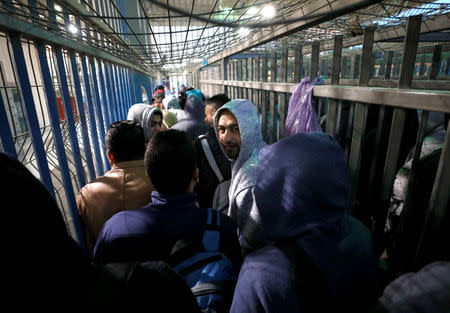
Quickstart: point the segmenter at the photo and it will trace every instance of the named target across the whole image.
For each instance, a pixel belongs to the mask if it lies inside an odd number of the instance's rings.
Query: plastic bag
[[[316,78],[311,82],[309,77],[305,77],[296,88],[290,99],[289,103],[288,112],[284,128],[283,137],[284,137],[296,134],[300,132],[307,132],[322,131],[319,120],[312,105],[312,93],[314,85],[322,83],[322,78]]]

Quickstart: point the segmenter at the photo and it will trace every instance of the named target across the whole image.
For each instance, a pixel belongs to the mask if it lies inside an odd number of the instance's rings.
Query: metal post
[[[294,83],[297,83],[301,81],[303,70],[303,61],[302,48],[302,44],[301,46],[300,44],[295,47],[294,72]]]
[[[261,90],[261,104],[262,124],[262,136],[264,140],[267,140],[267,129],[266,125],[267,117],[267,93],[265,90]],[[262,60],[262,74],[261,78],[262,82],[266,82],[267,80],[267,55],[265,51]]]
[[[12,137],[11,131],[4,104],[2,96],[0,92],[0,137],[2,146],[4,151],[12,155],[17,158],[17,154],[15,148],[13,136]]]
[[[9,39],[10,38],[13,51],[14,66],[17,74],[21,92],[21,100],[25,105],[25,112],[29,123],[31,136],[41,180],[51,195],[55,198],[55,194],[48,164],[45,150],[41,134],[34,101],[23,51],[22,47],[21,38],[19,33],[10,33]]]
[[[395,108],[393,114],[387,153],[385,165],[383,173],[380,200],[380,205],[376,219],[375,232],[374,237],[377,254],[381,253],[382,246],[377,240],[381,240],[386,221],[387,213],[397,168],[398,159],[400,151],[406,116],[406,110],[402,108]],[[421,21],[422,17],[420,16],[412,16],[408,18],[407,30],[404,43],[402,66],[399,81],[399,89],[409,89],[412,84],[413,73],[418,42]]]
[[[440,63],[441,57],[442,45],[436,45],[434,47],[432,59],[432,63],[430,72],[429,79],[433,80],[437,79],[438,73],[439,75]]]
[[[270,97],[269,112],[269,124],[268,143],[273,143],[275,140],[275,128],[276,118],[275,113],[276,99],[276,95],[274,91],[270,91],[269,93]],[[273,51],[271,61],[271,82],[276,82],[276,77],[277,59],[277,55],[276,51]]]
[[[100,95],[99,97],[100,92],[98,86],[98,81],[95,64],[95,60],[91,57],[89,60],[91,71],[93,93],[95,97],[95,104],[98,121],[99,125],[98,124],[101,137],[101,142],[100,144],[102,148],[104,165],[106,170],[110,170],[110,165],[106,154],[106,150],[104,145],[104,141],[106,132],[106,128],[104,122],[102,108],[102,104],[100,100]]]
[[[99,84],[100,82],[100,87],[102,94],[104,111],[105,113],[105,129],[107,130],[112,120],[110,111],[111,103],[109,98],[107,95],[107,91],[105,81],[105,77],[102,64],[100,60],[98,60],[98,74],[100,79]]]
[[[73,51],[69,51],[69,54],[72,72],[72,80],[74,85],[75,91],[75,96],[80,117],[82,138],[87,166],[90,180],[96,179],[95,172],[92,157],[91,146],[89,140],[88,128],[86,118],[86,116],[81,88],[81,85],[78,73],[78,68],[76,62],[75,54]]]
[[[386,80],[390,79],[392,70],[393,52],[394,51],[389,51],[387,52],[386,63],[384,77]]]
[[[65,193],[76,235],[77,241],[84,251],[87,251],[83,228],[81,222],[76,203],[70,171],[67,160],[63,137],[61,132],[59,114],[57,109],[57,105],[52,84],[52,80],[47,60],[45,43],[37,40],[35,43],[38,54],[43,83],[44,90],[47,101],[47,108],[51,123],[55,147],[58,157],[58,162],[60,169]],[[82,171],[82,175],[78,179],[81,187],[85,185],[84,171],[81,167]],[[67,112],[67,105],[65,105],[66,118],[68,114],[73,114],[70,105],[70,112]],[[80,155],[80,151],[76,152],[75,153],[73,148],[73,154],[78,153],[78,158]],[[76,155],[74,156],[75,163],[77,161]],[[62,85],[64,83],[60,81]],[[66,84],[67,89],[67,81]]]
[[[278,123],[277,140],[281,139],[283,133],[285,122],[287,111],[286,107],[287,97],[286,93],[279,93],[279,98],[278,117],[279,115]],[[288,49],[283,49],[281,53],[281,63],[280,80],[282,83],[287,81],[288,58]]]
[[[353,209],[356,198],[356,195],[358,187],[359,175],[361,164],[361,159],[366,122],[368,111],[368,105],[363,103],[356,103],[355,110],[355,117],[349,161],[350,181],[350,199],[351,209]],[[364,29],[363,49],[362,54],[361,71],[359,81],[359,87],[367,87],[370,79],[370,69],[372,65],[372,57],[373,43],[375,27],[369,26]]]
[[[319,58],[320,48],[320,43],[319,41],[315,41],[312,43],[311,60],[311,68],[310,77],[311,81],[317,77],[318,73]]]
[[[80,55],[83,73],[83,77],[86,97],[87,99],[87,104],[89,115],[89,120],[93,144],[95,158],[96,164],[97,175],[101,177],[104,173],[102,162],[102,157],[100,151],[100,147],[99,149],[100,144],[97,132],[93,102],[91,91],[90,83],[88,73],[86,58],[84,55]]]
[[[341,63],[342,48],[343,36],[341,35],[336,35],[334,38],[334,43],[332,64],[331,81],[331,85],[339,85],[339,80],[341,69],[340,67]],[[327,118],[326,127],[327,133],[334,137],[335,135],[335,124],[337,107],[339,103],[339,101],[335,99],[329,99],[327,114]]]
[[[67,83],[67,79],[65,71],[64,62],[62,52],[60,47],[54,47],[54,50],[56,58],[56,72],[58,76],[61,86],[61,94],[64,107],[65,116],[68,127],[73,156],[78,180],[81,188],[86,184],[85,174],[81,158],[81,154],[78,141],[76,128],[73,113],[71,99]],[[39,52],[41,61],[45,60],[47,63],[46,56],[45,44],[39,41],[39,46],[41,51]]]

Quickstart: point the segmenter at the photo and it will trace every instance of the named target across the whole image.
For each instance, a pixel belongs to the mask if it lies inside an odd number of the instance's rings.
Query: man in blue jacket
[[[146,171],[152,182],[156,191],[152,192],[152,202],[144,207],[119,213],[110,218],[105,224],[98,238],[94,251],[93,262],[97,265],[114,262],[153,260],[162,260],[168,257],[175,243],[180,240],[201,241],[208,210],[200,208],[196,205],[196,196],[193,192],[198,177],[195,148],[186,133],[181,131],[170,129],[170,130],[158,133],[149,142],[145,157]],[[233,264],[234,268],[238,269],[241,261],[239,242],[236,233],[236,227],[228,216],[221,214],[221,229],[220,252],[224,253]]]
[[[349,177],[345,155],[340,146],[326,134],[316,132],[312,133],[300,133],[283,139],[261,150],[259,156],[257,184],[254,189],[255,200],[260,214],[260,222],[267,239],[275,243],[248,254],[243,263],[235,291],[231,312],[281,312],[285,313],[312,312],[364,312],[364,307],[370,305],[376,298],[375,291],[376,283],[375,279],[376,267],[371,235],[367,227],[348,215]]]

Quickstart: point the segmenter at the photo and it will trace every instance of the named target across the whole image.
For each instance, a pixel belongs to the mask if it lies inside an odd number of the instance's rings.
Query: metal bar
[[[365,133],[366,123],[368,112],[368,105],[363,103],[355,103],[355,119],[353,129],[350,154],[349,157],[350,191],[350,206],[352,211],[356,200],[359,178],[359,174],[361,166],[361,161],[363,145],[363,141]],[[360,87],[366,87],[368,84],[370,72],[372,53],[374,31],[375,27],[366,27],[364,31],[364,41],[362,53],[361,72],[359,82]]]
[[[87,251],[83,228],[76,204],[74,191],[71,176],[64,144],[64,140],[61,132],[59,115],[50,72],[47,59],[45,42],[36,41],[35,44],[37,50],[42,77],[44,90],[47,101],[47,108],[50,119],[54,142],[58,158],[58,163],[60,168],[62,180],[66,198],[72,219],[78,244],[81,246],[84,251]],[[80,186],[85,186],[84,169],[81,177],[78,177]],[[66,112],[66,117],[68,113],[72,114],[72,110],[70,106],[70,112]],[[80,152],[78,148],[78,156],[80,156]],[[74,158],[75,162],[78,161]]]
[[[117,67],[118,77],[120,84],[120,91],[122,100],[122,104],[124,115],[124,119],[126,118],[128,110],[128,106],[126,101],[126,97],[124,87],[123,74],[122,69],[121,67]],[[196,88],[196,85],[195,86]]]
[[[385,117],[387,108],[384,106],[380,106],[377,124],[377,128],[375,141],[374,148],[369,177],[368,191],[369,195],[369,199],[375,199],[375,193],[374,191],[377,172],[377,167],[380,157],[380,145],[382,136],[384,131]]]
[[[71,99],[67,83],[67,79],[64,66],[64,62],[61,48],[55,46],[53,49],[55,53],[56,61],[56,72],[58,76],[60,84],[61,90],[61,94],[64,107],[65,117],[68,127],[73,157],[75,165],[77,176],[78,182],[82,188],[86,183],[86,179],[82,161],[81,154],[78,141],[76,128],[75,124],[75,120],[73,114]],[[42,51],[39,53],[45,53],[40,57],[41,61],[46,60],[45,49],[45,44],[39,41]]]
[[[276,100],[276,96],[274,90],[269,93],[270,100],[269,109],[269,124],[268,143],[273,143],[275,140],[275,125],[276,119],[275,112]],[[271,61],[271,82],[276,82],[276,78],[277,58],[277,54],[275,50],[272,54]]]
[[[384,77],[386,80],[390,78],[392,70],[392,69],[393,51],[388,51],[387,54],[385,70]]]
[[[381,240],[386,221],[387,213],[397,168],[398,160],[404,129],[405,122],[407,113],[405,109],[399,108],[395,108],[391,126],[389,141],[382,181],[379,212],[376,220],[374,240],[377,253],[379,253],[383,246],[377,241]],[[408,22],[404,46],[402,65],[399,81],[399,89],[410,89],[412,82],[413,74],[421,20],[421,16],[412,16],[408,18]]]
[[[100,81],[100,88],[102,92],[103,104],[104,109],[105,113],[105,127],[107,131],[109,125],[110,125],[112,120],[110,112],[110,108],[111,106],[109,97],[107,95],[107,91],[105,81],[105,77],[102,64],[100,60],[98,60],[98,69]]]
[[[125,111],[124,102],[122,95],[122,93],[120,79],[117,65],[113,65],[113,69],[115,80],[115,88],[119,106],[118,107],[118,120],[124,120],[126,115]],[[148,96],[151,97],[151,94]]]
[[[72,80],[74,85],[75,91],[75,96],[77,104],[78,111],[80,116],[82,140],[83,141],[84,151],[90,180],[95,179],[95,172],[92,157],[91,146],[90,146],[88,130],[86,119],[86,115],[84,107],[83,99],[78,71],[75,54],[73,51],[69,51],[69,54],[72,72]]]
[[[91,90],[87,67],[86,56],[80,55],[83,73],[83,77],[86,97],[88,110],[90,127],[92,138],[95,158],[96,164],[97,175],[101,177],[104,173],[102,162],[102,158],[99,146],[100,144],[97,132],[95,117],[93,100]]]
[[[342,50],[342,45],[343,35],[337,35],[334,39],[334,44],[332,64],[331,81],[331,85],[339,85],[339,80],[341,69],[340,70]],[[335,135],[335,125],[337,106],[339,101],[334,99],[329,99],[328,109],[327,112],[327,116],[326,129],[327,133],[334,137]]]
[[[279,114],[277,115],[279,116],[278,123],[277,140],[281,139],[283,133],[285,122],[287,111],[286,107],[287,97],[286,93],[279,93],[278,110]],[[280,75],[281,83],[285,82],[287,81],[288,59],[288,49],[283,49],[281,53],[281,68]]]
[[[129,69],[125,68],[124,69],[124,75],[126,88],[127,94],[128,104],[128,108],[129,108],[133,105],[131,92],[130,77],[129,73]],[[170,93],[170,90],[169,91]]]
[[[223,93],[227,95],[229,94],[229,89],[227,85],[224,82],[228,80],[228,59],[226,58],[222,58],[222,62],[223,76],[222,78],[223,82]]]
[[[262,124],[262,135],[263,139],[267,141],[267,129],[266,125],[267,121],[267,92],[262,90],[261,95],[261,104]],[[267,71],[267,57],[265,52],[262,59],[262,67],[261,80],[266,83],[268,74]]]
[[[450,132],[448,131],[450,128],[450,120],[447,126],[447,130],[443,145],[436,175],[428,206],[424,227],[424,231],[421,236],[416,254],[416,264],[424,263],[424,260],[427,244],[433,246],[436,241],[443,238],[439,236],[442,229],[443,222],[448,215],[447,209],[449,200],[448,183],[450,180]]]
[[[2,94],[0,93],[0,137],[2,146],[4,151],[12,155],[17,158],[17,153],[15,148],[14,141],[9,123],[6,112]]]
[[[21,41],[21,37],[19,33],[10,33],[9,36],[13,53],[14,66],[17,74],[21,92],[21,100],[25,105],[25,112],[29,123],[31,136],[37,163],[42,183],[44,184],[51,195],[55,198],[54,189],[46,156],[45,148],[43,143],[37,114],[27,70]]]
[[[116,105],[114,110],[115,114],[115,120],[118,121],[122,119],[121,104],[119,93],[120,93],[118,89],[119,87],[115,70],[115,65],[111,64],[110,63],[109,69],[110,67],[111,75],[111,81],[113,88],[110,90],[112,90]]]
[[[311,81],[317,77],[318,73],[319,58],[320,46],[320,42],[318,41],[314,41],[312,44],[311,60],[311,64],[310,79]]]
[[[441,57],[442,45],[435,45],[434,48],[432,58],[431,70],[430,71],[429,79],[433,79],[431,80],[437,79],[438,73],[439,75],[440,63]]]
[[[405,48],[403,51],[403,56],[402,60],[401,71],[399,81],[399,88],[404,89],[410,89],[414,71],[414,66],[416,55],[419,36],[421,23],[422,19],[422,15],[418,15],[416,16],[409,16],[408,21],[406,34],[405,41]]]
[[[300,44],[295,47],[294,66],[294,83],[298,83],[301,80],[303,72],[303,64],[302,45]]]
[[[110,169],[110,165],[107,158],[105,146],[103,142],[105,138],[106,131],[103,117],[102,108],[102,104],[100,100],[100,92],[98,86],[98,81],[95,64],[95,60],[90,57],[89,62],[91,70],[92,84],[93,91],[95,102],[94,100],[96,111],[95,109],[97,115],[96,119],[98,122],[98,128],[100,133],[101,139],[100,145],[101,145],[104,158],[103,159],[105,169],[108,170]]]

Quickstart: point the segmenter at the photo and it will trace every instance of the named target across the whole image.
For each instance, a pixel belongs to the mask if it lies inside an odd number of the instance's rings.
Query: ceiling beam
[[[292,19],[306,17],[311,14],[316,15],[314,18],[302,20],[284,25],[274,27],[270,30],[266,29],[257,32],[244,42],[228,49],[208,59],[208,64],[211,64],[225,58],[245,51],[250,49],[275,40],[330,20],[337,17],[363,8],[373,4],[379,3],[381,0],[368,1],[354,0],[336,0],[332,1],[328,0],[318,0],[306,5],[298,12],[285,18]],[[351,10],[342,11],[343,9],[351,6]],[[336,14],[336,12],[340,12],[340,14]],[[324,14],[318,16],[317,14]]]
[[[127,67],[146,75],[150,74],[146,72],[141,68],[132,63],[126,61],[104,51],[106,50],[96,48],[78,40],[66,37],[54,32],[50,32],[43,28],[17,18],[5,13],[0,13],[0,29],[4,29],[8,31],[14,31],[19,32],[29,38],[42,40],[48,43],[63,47],[63,48],[75,50],[76,52],[83,53],[90,56],[96,57]]]

